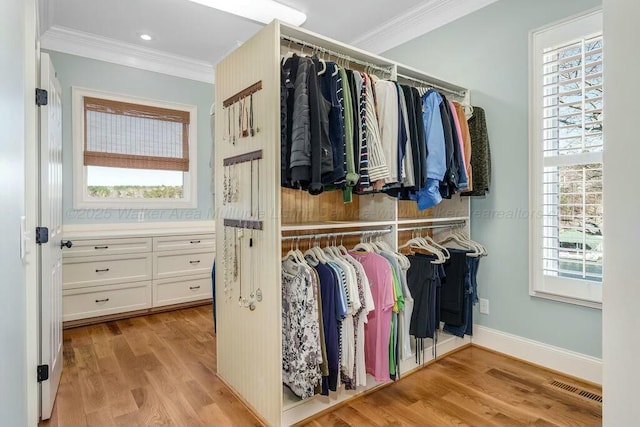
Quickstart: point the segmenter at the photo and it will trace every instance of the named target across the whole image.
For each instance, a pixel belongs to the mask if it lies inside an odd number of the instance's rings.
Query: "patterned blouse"
[[[310,268],[300,264],[292,264],[284,261],[282,272],[282,354],[283,382],[298,396],[303,399],[313,396],[317,385],[321,380],[320,364],[322,363],[322,354],[320,344],[320,334],[318,322],[317,281]],[[298,270],[293,275],[285,270]]]

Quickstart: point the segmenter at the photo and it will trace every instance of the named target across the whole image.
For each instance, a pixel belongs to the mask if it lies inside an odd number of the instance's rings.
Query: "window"
[[[188,105],[181,105],[110,94],[73,87],[74,165],[74,208],[100,207],[105,208],[192,208],[197,206],[196,189],[196,119],[197,107]]]
[[[531,73],[532,79],[530,125],[530,182],[532,219],[531,224],[531,267],[530,290],[533,295],[600,308],[602,297],[602,274],[604,250],[602,229],[603,221],[603,177],[602,173],[603,127],[603,45],[601,12],[594,12],[572,20],[533,32],[531,36]]]

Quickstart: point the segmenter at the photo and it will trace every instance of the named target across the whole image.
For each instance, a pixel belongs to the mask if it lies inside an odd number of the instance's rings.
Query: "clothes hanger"
[[[321,263],[325,264],[330,261],[324,252],[319,246],[320,239],[317,236],[313,246],[309,249],[314,253],[316,257]]]
[[[366,239],[366,231],[361,238],[361,242],[354,246],[353,250],[356,251],[374,252],[373,248],[366,242],[363,240]]]
[[[481,256],[486,256],[489,254],[488,253],[485,247],[481,244],[471,239],[466,235],[464,233],[462,229],[458,229],[460,230],[456,230],[456,233],[463,239],[471,244],[476,247]]]
[[[465,249],[468,249],[474,252],[471,253],[467,253],[467,256],[474,257],[478,257],[480,254],[477,247],[476,247],[467,240],[463,239],[455,233],[451,232],[450,234],[440,241],[440,245],[446,242],[453,241],[457,243]]]
[[[323,59],[318,59],[319,63],[323,66],[321,70],[317,72],[318,77],[319,76],[322,75],[326,72],[327,68],[326,61]]]
[[[443,246],[442,246],[436,242],[435,241],[431,236],[427,235],[423,237],[421,235],[421,238],[425,240],[428,244],[437,248],[441,251],[447,260],[450,258],[450,254],[448,250]]]
[[[446,260],[443,253],[438,249],[428,244],[421,237],[416,237],[409,240],[404,244],[399,247],[399,249],[406,247],[424,250],[429,252],[437,257],[437,259],[430,262],[436,264],[443,264]]]
[[[339,72],[339,68],[336,62],[335,64],[334,62],[333,67],[334,65],[334,70],[332,74],[332,76],[336,76]]]

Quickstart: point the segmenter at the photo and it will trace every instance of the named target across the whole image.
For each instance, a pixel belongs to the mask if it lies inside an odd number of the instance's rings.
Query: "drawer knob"
[[[108,302],[109,300],[109,298],[104,298],[106,299],[96,299],[95,302],[97,303]]]
[[[197,244],[202,242],[199,240],[191,240],[190,243],[193,244]]]
[[[201,263],[200,262],[200,260],[192,260],[188,262],[193,265]]]
[[[94,249],[98,250],[101,249],[108,249],[109,246],[105,246],[107,245],[103,246],[94,246]]]
[[[200,289],[200,286],[190,286],[189,289],[192,290]]]
[[[105,269],[96,269],[95,271],[96,273],[107,272],[111,269],[107,268]]]
[[[72,241],[68,240],[66,241],[61,241],[60,246],[61,249],[65,247],[67,248],[71,248],[73,244],[72,245]]]

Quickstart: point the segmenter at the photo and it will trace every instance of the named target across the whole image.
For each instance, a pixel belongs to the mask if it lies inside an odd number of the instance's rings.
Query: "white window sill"
[[[562,295],[547,291],[533,290],[529,292],[530,296],[561,302],[582,306],[597,309],[602,310],[602,302],[583,299]]]

